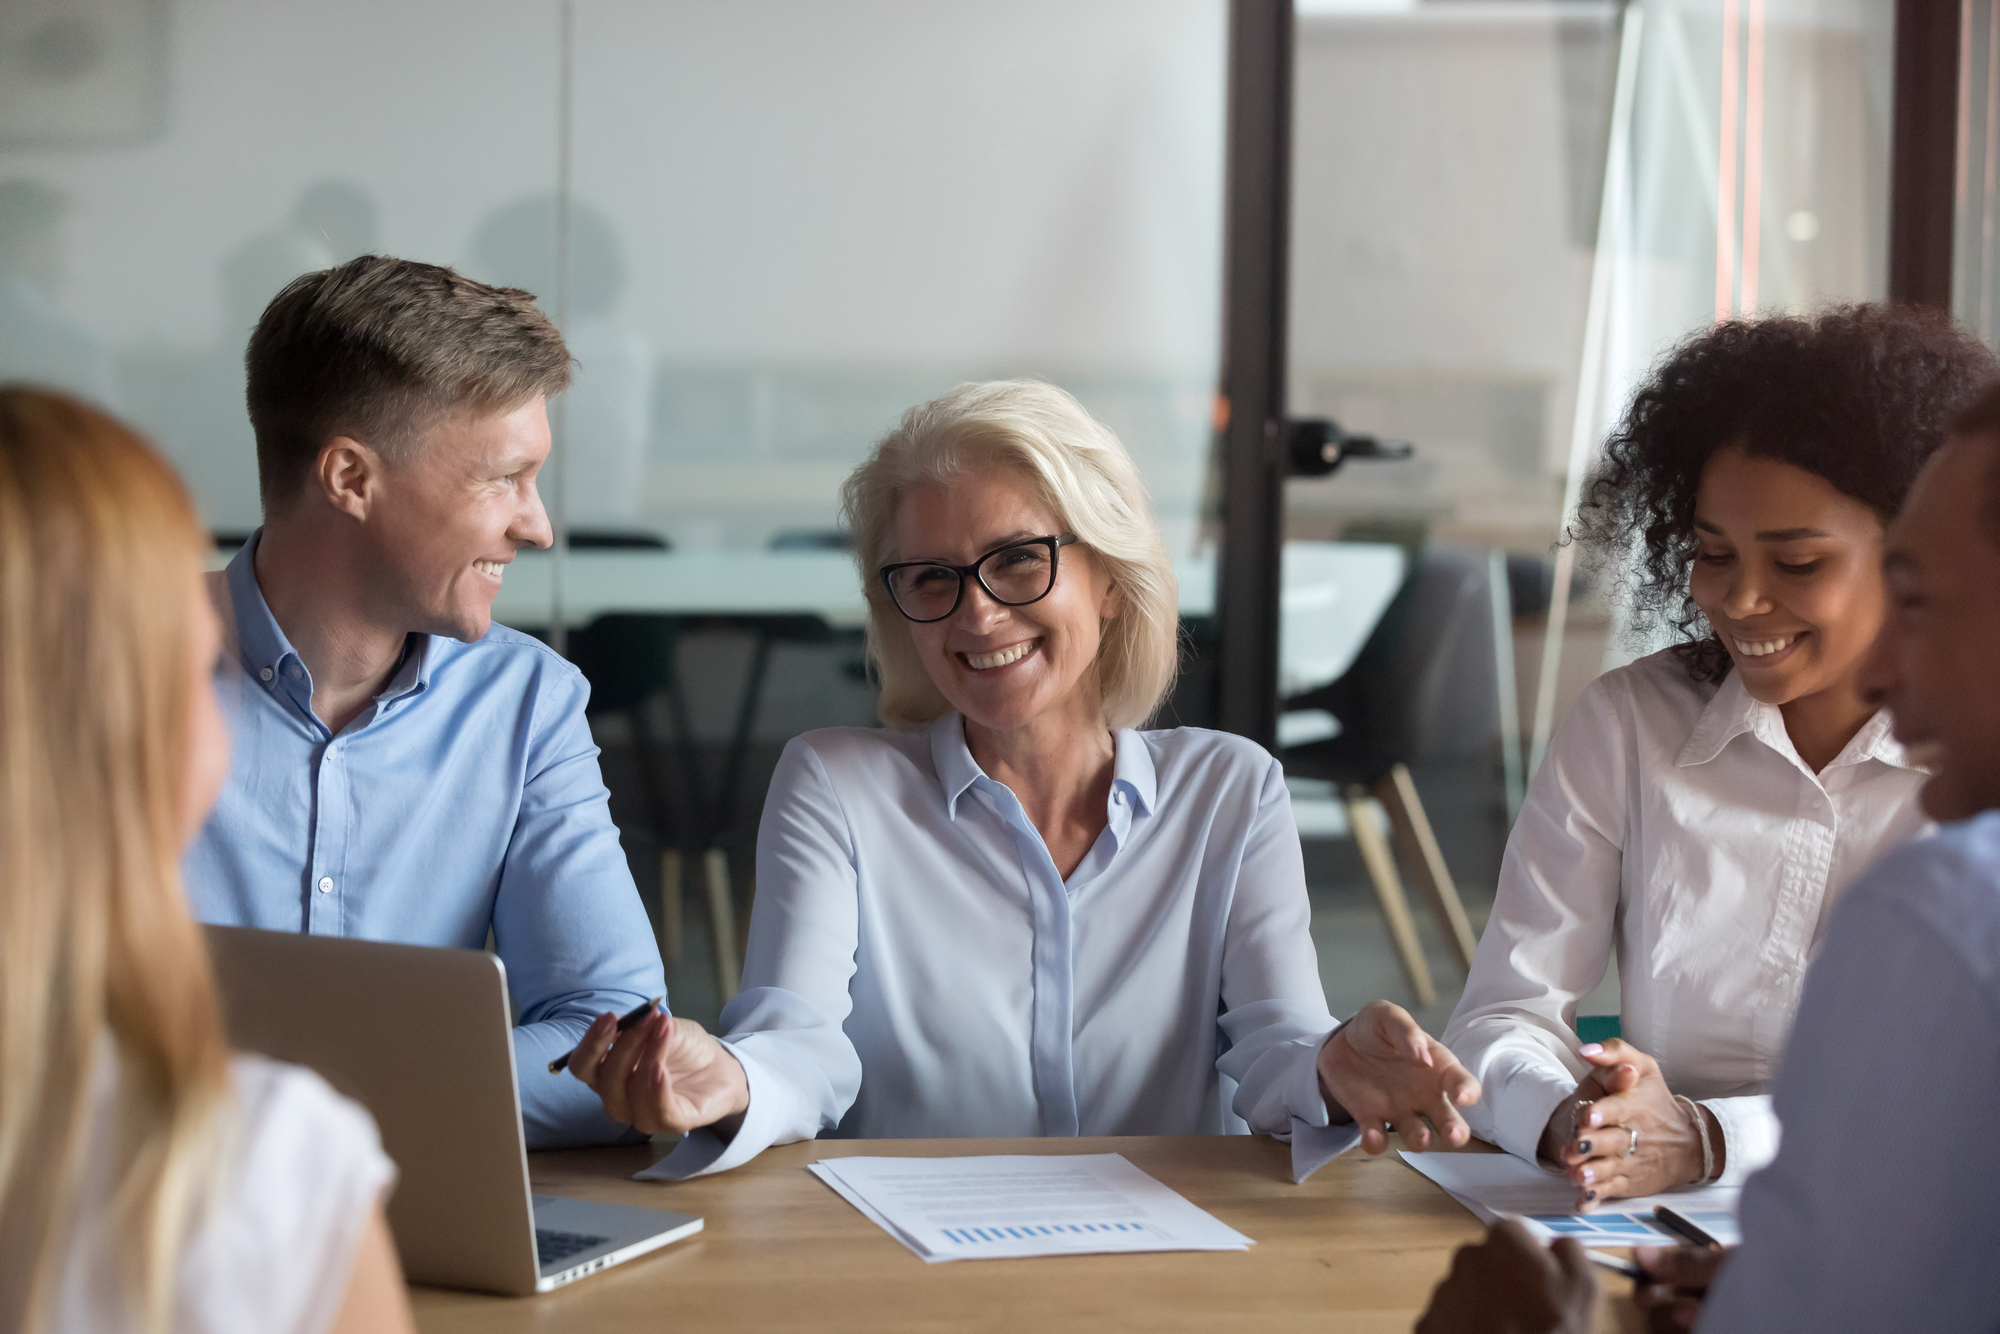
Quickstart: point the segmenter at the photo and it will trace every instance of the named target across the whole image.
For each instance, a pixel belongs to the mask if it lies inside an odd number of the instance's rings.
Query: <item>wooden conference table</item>
[[[515,1331],[820,1330],[828,1331],[1067,1330],[1390,1332],[1408,1334],[1458,1246],[1483,1234],[1475,1218],[1394,1155],[1345,1154],[1299,1187],[1290,1181],[1288,1148],[1265,1136],[1199,1136],[1074,1139],[817,1141],[778,1146],[733,1172],[673,1185],[629,1180],[662,1151],[651,1146],[529,1154],[535,1190],[703,1215],[706,1229],[698,1235],[541,1297],[512,1299],[425,1288],[411,1290],[418,1326],[426,1334]],[[1116,1152],[1258,1243],[1246,1252],[1105,1255],[925,1264],[804,1169],[813,1160],[846,1155],[929,1156]],[[1609,1278],[1607,1292],[1629,1286]]]

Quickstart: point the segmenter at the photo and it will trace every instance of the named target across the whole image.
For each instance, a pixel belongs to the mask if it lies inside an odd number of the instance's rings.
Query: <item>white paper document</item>
[[[1726,1245],[1740,1244],[1741,1236],[1736,1217],[1739,1190],[1734,1187],[1688,1187],[1652,1196],[1613,1201],[1592,1214],[1575,1213],[1576,1188],[1565,1180],[1511,1154],[1453,1153],[1403,1153],[1402,1158],[1484,1221],[1491,1222],[1502,1216],[1517,1217],[1545,1241],[1568,1235],[1586,1246],[1683,1245],[1686,1241],[1655,1219],[1652,1208],[1663,1203]]]
[[[842,1157],[820,1160],[808,1169],[926,1262],[1109,1252],[1248,1249],[1252,1242],[1115,1154],[1088,1155],[1005,1155],[941,1158]]]

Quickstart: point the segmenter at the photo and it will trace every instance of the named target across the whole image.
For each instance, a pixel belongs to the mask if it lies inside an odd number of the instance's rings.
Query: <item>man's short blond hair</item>
[[[484,285],[441,266],[371,254],[294,280],[270,302],[252,335],[246,356],[248,408],[256,439],[261,495],[266,516],[282,513],[304,492],[313,466],[327,441],[344,435],[367,444],[393,465],[409,461],[417,441],[439,420],[459,409],[483,414],[511,412],[539,397],[553,397],[569,386],[572,360],[560,334],[526,291]]]
[[[897,559],[894,530],[898,505],[910,484],[926,480],[951,485],[975,470],[998,467],[1020,473],[1054,513],[1060,526],[1088,547],[1123,595],[1123,610],[1106,624],[1096,661],[1107,727],[1139,727],[1152,717],[1171,688],[1178,666],[1178,595],[1174,564],[1159,533],[1139,471],[1116,435],[1063,389],[1032,379],[963,384],[939,398],[911,409],[843,485],[843,501],[869,605],[868,653],[880,676],[879,715],[892,728],[926,725],[952,708],[925,670],[906,621],[889,598],[877,571]]]

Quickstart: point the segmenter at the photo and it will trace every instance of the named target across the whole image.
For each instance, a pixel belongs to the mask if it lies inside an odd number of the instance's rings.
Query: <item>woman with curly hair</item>
[[[1626,589],[1639,630],[1666,627],[1680,642],[1594,681],[1557,734],[1509,839],[1494,908],[1445,1042],[1487,1090],[1466,1116],[1477,1134],[1566,1175],[1583,1209],[1688,1183],[1741,1180],[1776,1154],[1778,1130],[1765,1093],[1833,899],[1877,855],[1926,827],[1917,797],[1925,777],[1858,690],[1857,671],[1885,616],[1882,537],[1950,417],[1997,369],[1990,352],[1939,314],[1858,304],[1809,317],[1727,321],[1684,341],[1638,392],[1587,492],[1571,533],[1605,563],[1637,563]],[[1596,986],[1617,951],[1623,1039],[1581,1046],[1573,1028],[1578,1000]]]

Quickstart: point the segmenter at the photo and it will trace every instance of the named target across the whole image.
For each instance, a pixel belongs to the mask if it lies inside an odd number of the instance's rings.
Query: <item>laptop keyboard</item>
[[[540,1266],[546,1268],[588,1249],[610,1241],[610,1237],[576,1233],[552,1229],[536,1228],[536,1241]]]

